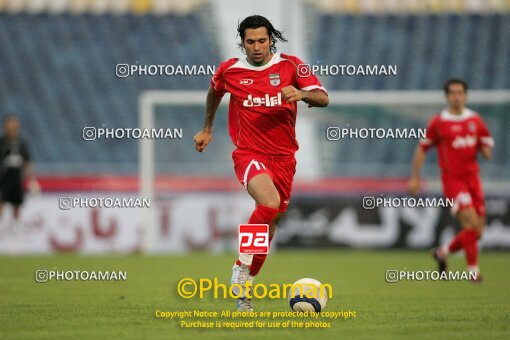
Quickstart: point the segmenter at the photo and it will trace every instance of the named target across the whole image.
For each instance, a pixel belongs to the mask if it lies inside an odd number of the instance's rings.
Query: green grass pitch
[[[508,339],[510,332],[510,253],[500,252],[481,253],[480,263],[484,279],[483,283],[423,281],[391,283],[385,283],[385,271],[389,269],[428,270],[436,269],[427,252],[409,251],[313,250],[279,251],[271,255],[255,283],[291,283],[302,277],[311,277],[333,286],[333,298],[328,302],[327,311],[351,310],[357,313],[357,318],[329,320],[331,328],[325,329],[203,329],[182,329],[178,320],[155,318],[155,310],[173,311],[198,309],[216,311],[233,308],[235,303],[229,299],[198,298],[184,299],[178,296],[176,289],[177,282],[184,277],[201,278],[217,277],[223,284],[229,281],[233,256],[202,253],[179,256],[86,256],[63,255],[34,257],[0,257],[0,339],[35,338],[160,339],[279,339],[303,337],[318,339],[371,339],[437,338],[450,339]],[[127,280],[110,282],[92,281],[54,281],[36,284],[33,273],[38,269],[59,270],[127,270]],[[254,300],[255,311],[290,311],[287,300]],[[464,261],[462,255],[450,259],[450,270],[464,270]]]

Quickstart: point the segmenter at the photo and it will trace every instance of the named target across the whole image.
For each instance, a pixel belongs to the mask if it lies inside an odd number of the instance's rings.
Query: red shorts
[[[280,206],[279,210],[282,214],[286,211],[289,203],[294,175],[296,170],[296,161],[294,156],[283,156],[275,157],[256,154],[249,151],[236,149],[232,154],[234,164],[234,168],[238,179],[242,185],[246,188],[249,181],[255,176],[259,174],[265,173],[269,175],[273,181],[280,197]]]
[[[474,207],[479,216],[485,216],[485,204],[480,177],[478,173],[474,173],[460,176],[455,176],[448,174],[443,174],[442,179],[444,194],[448,199],[453,199],[454,202],[452,210],[452,214],[455,215],[462,209],[470,207]]]

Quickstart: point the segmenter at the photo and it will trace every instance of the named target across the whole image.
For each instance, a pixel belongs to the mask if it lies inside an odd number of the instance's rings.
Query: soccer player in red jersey
[[[216,111],[225,92],[231,93],[228,117],[229,133],[232,141],[236,148],[232,155],[235,171],[238,179],[255,201],[255,209],[249,219],[248,224],[269,224],[269,243],[274,236],[277,223],[285,212],[289,203],[296,162],[294,155],[298,148],[295,132],[295,127],[298,101],[303,101],[310,106],[326,107],[329,102],[327,92],[314,75],[298,66],[303,62],[296,57],[276,52],[276,40],[286,41],[278,30],[265,17],[254,15],[244,19],[237,28],[241,39],[240,46],[246,55],[246,59],[232,58],[221,63],[211,81],[207,96],[204,128],[194,136],[197,152],[203,152],[212,139],[212,127]],[[243,286],[257,275],[266,258],[265,254],[241,254],[233,267],[232,282]],[[243,293],[237,304],[238,310],[252,311],[251,300]]]
[[[461,79],[451,79],[445,85],[444,89],[449,107],[431,119],[426,131],[426,138],[421,141],[415,152],[412,167],[412,173],[408,185],[411,193],[416,194],[419,190],[420,180],[419,176],[420,170],[425,160],[425,153],[431,146],[436,146],[439,154],[439,166],[441,170],[444,195],[454,202],[452,213],[460,222],[462,229],[448,244],[433,250],[433,255],[441,272],[447,270],[447,255],[464,248],[468,270],[476,276],[475,282],[481,281],[478,264],[478,240],[481,236],[485,223],[485,206],[477,159],[478,151],[486,159],[491,159],[494,142],[484,122],[479,114],[465,107],[467,96],[467,84]]]

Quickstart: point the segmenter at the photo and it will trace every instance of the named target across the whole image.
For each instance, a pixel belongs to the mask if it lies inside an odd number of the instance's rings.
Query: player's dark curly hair
[[[444,89],[445,94],[448,94],[450,85],[455,84],[461,84],[463,87],[465,92],[467,93],[468,89],[468,87],[467,83],[463,80],[459,78],[451,78],[447,80],[447,81],[444,85],[443,89]]]
[[[271,53],[275,53],[277,51],[276,46],[276,41],[287,42],[287,40],[283,36],[282,32],[274,28],[274,27],[268,19],[262,16],[258,15],[253,15],[246,18],[239,23],[237,31],[239,36],[241,37],[241,42],[237,45],[244,51],[243,43],[246,29],[256,29],[264,26],[267,30],[268,34],[271,38],[271,44],[270,49]]]

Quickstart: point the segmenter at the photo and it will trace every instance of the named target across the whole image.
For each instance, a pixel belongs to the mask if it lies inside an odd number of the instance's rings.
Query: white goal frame
[[[444,103],[444,95],[442,91],[334,91],[329,93],[330,105],[338,105],[397,104],[401,105],[410,104],[439,104]],[[155,107],[159,105],[201,105],[205,107],[206,91],[183,91],[161,90],[149,90],[141,93],[139,97],[139,127],[143,129],[155,129],[154,122]],[[154,140],[141,138],[139,142],[139,173],[140,197],[149,198],[153,204],[155,197],[154,193],[155,173]],[[469,103],[484,104],[501,104],[510,103],[510,90],[470,90],[469,95]],[[144,232],[144,250],[150,252],[150,245],[153,238],[151,225],[155,225],[155,217],[152,208],[143,209],[142,221]],[[222,101],[220,105],[225,106],[230,102],[228,94]]]

